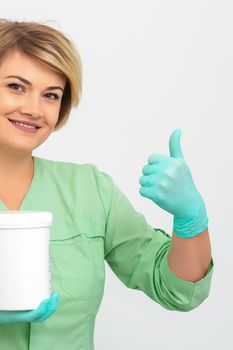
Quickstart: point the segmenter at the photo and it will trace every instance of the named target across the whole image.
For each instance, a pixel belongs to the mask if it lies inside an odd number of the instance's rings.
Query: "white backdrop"
[[[84,76],[83,96],[79,107],[72,112],[69,123],[61,130],[51,136],[34,154],[44,158],[81,163],[94,163],[102,170],[112,175],[115,182],[124,192],[137,210],[143,212],[151,226],[164,228],[170,233],[172,228],[172,217],[147,199],[140,196],[138,192],[141,169],[151,152],[168,154],[168,140],[173,128],[182,128],[182,147],[197,186],[204,198],[208,210],[215,268],[210,296],[199,308],[187,313],[168,311],[153,302],[140,292],[128,289],[119,281],[107,266],[106,284],[104,298],[97,317],[95,337],[96,350],[114,350],[125,349],[162,350],[233,349],[231,320],[233,287],[232,278],[232,224],[230,220],[233,194],[232,139],[233,97],[233,52],[232,48],[233,20],[233,6],[231,1],[201,0],[192,1],[156,0],[99,0],[53,1],[41,0],[33,3],[29,0],[19,0],[13,3],[1,0],[1,17],[22,20],[34,20],[50,24],[68,35],[77,46],[83,62]]]

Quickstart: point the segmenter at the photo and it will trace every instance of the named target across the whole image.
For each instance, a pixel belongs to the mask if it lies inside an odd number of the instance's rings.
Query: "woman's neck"
[[[8,187],[12,185],[16,185],[24,184],[32,178],[34,170],[34,166],[33,159],[31,154],[23,155],[15,155],[9,154],[5,152],[4,153],[0,151],[0,190],[4,190],[4,187]]]

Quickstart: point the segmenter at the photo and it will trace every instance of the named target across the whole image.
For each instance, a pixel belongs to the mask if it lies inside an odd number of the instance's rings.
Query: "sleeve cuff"
[[[160,268],[161,276],[165,285],[166,285],[170,292],[174,296],[174,300],[177,305],[177,308],[181,311],[188,311],[193,309],[200,305],[208,296],[210,291],[211,280],[213,271],[213,260],[211,259],[206,276],[200,280],[196,282],[187,281],[176,276],[171,270],[168,264],[168,250],[162,259]]]

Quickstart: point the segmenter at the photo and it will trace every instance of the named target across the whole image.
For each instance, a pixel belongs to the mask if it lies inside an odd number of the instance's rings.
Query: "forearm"
[[[172,244],[168,254],[168,264],[171,270],[176,276],[180,278],[188,281],[195,282],[201,279],[206,275],[211,258],[211,249],[209,236],[208,229],[207,229],[195,237],[189,238],[181,238],[177,236],[173,233],[172,238]]]

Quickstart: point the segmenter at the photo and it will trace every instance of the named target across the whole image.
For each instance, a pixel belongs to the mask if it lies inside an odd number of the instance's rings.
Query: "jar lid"
[[[51,212],[41,211],[29,211],[13,210],[11,211],[0,211],[0,229],[7,228],[29,228],[44,227],[52,226],[53,216]]]

